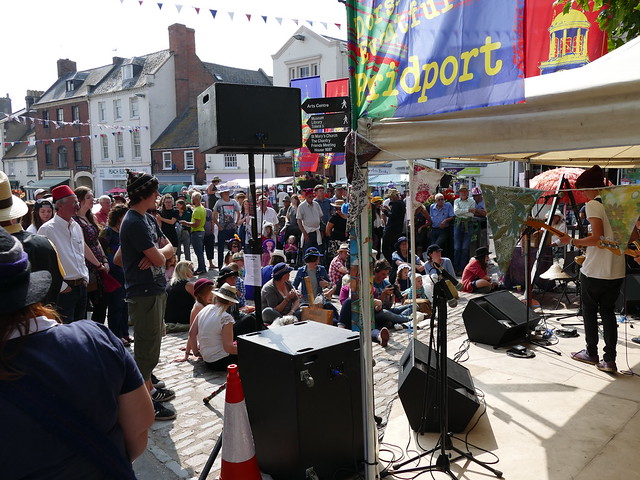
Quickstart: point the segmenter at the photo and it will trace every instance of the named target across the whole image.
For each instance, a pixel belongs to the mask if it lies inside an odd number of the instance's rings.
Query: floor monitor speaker
[[[316,478],[307,472],[314,471],[319,478],[340,478],[354,474],[356,467],[364,458],[364,443],[361,386],[359,333],[309,321],[261,331],[238,337],[239,370],[244,391],[246,404],[255,444],[257,461],[262,472],[271,474],[274,479],[293,479]]]
[[[526,306],[509,291],[498,291],[484,296],[470,299],[463,313],[463,319],[469,340],[475,342],[482,343],[493,346],[499,346],[519,341],[526,336],[527,331]],[[532,331],[540,321],[540,316],[534,312],[530,310],[528,329]]]
[[[302,147],[301,118],[301,98],[300,89],[296,88],[222,83],[215,83],[199,95],[197,100],[198,116],[199,146],[202,153],[216,153],[233,152],[244,153],[255,152],[280,153]]]
[[[400,363],[399,386],[398,390],[400,399],[412,429],[418,432],[439,432],[439,400],[436,377],[436,353],[426,345],[417,340],[412,339],[402,357]],[[466,368],[447,358],[448,418],[449,432],[461,432],[465,429],[480,405],[470,373]]]
[[[620,293],[616,302],[616,310],[619,312],[623,312],[627,314],[638,314],[638,307],[640,303],[640,273],[630,273],[632,274],[627,274],[623,283]]]

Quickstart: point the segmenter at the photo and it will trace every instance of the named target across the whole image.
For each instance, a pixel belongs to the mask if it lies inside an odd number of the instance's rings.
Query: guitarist
[[[583,317],[585,331],[586,349],[572,353],[571,357],[575,360],[594,365],[601,371],[613,373],[617,371],[616,362],[617,326],[614,306],[625,276],[625,263],[624,256],[617,256],[607,249],[597,248],[602,236],[612,238],[612,230],[598,191],[605,186],[603,171],[597,164],[579,176],[576,181],[575,188],[580,189],[589,200],[586,206],[586,216],[591,225],[591,234],[584,238],[574,239],[568,235],[561,237],[562,243],[572,245],[578,248],[587,247],[580,274]],[[604,351],[602,361],[598,355],[598,328],[597,319],[598,311],[600,311],[604,334]]]

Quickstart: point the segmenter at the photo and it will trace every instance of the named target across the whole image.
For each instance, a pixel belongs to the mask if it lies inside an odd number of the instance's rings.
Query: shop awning
[[[39,189],[37,188],[50,189],[56,187],[63,184],[68,184],[70,179],[67,177],[44,177],[43,179],[34,182],[30,184],[25,186],[24,188],[29,189]]]

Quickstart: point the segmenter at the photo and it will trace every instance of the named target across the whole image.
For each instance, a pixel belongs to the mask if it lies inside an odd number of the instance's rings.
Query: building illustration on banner
[[[549,60],[540,63],[540,68],[541,74],[551,73],[555,71],[579,67],[589,63],[588,45],[589,37],[589,31],[591,24],[583,12],[572,8],[567,14],[559,13],[553,20],[549,28],[550,39],[549,48]]]

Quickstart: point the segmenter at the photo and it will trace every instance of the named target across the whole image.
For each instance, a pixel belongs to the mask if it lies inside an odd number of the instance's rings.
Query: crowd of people
[[[0,387],[4,394],[0,403],[19,432],[38,431],[38,445],[28,451],[42,461],[20,464],[49,469],[62,477],[69,467],[90,473],[104,468],[119,478],[131,477],[130,462],[146,447],[146,430],[154,420],[172,420],[177,414],[162,404],[176,397],[153,373],[159,361],[161,341],[167,331],[188,331],[188,341],[175,361],[202,361],[206,367],[219,372],[237,361],[237,336],[321,315],[335,327],[359,330],[352,316],[351,295],[356,280],[346,228],[349,206],[344,185],[337,185],[328,196],[323,184],[294,193],[279,192],[273,200],[258,190],[255,210],[249,195],[241,190],[234,193],[213,181],[205,193],[185,189],[177,195],[160,195],[158,179],[150,174],[127,171],[127,200],[102,196],[96,201],[90,188],[61,185],[39,195],[30,211],[26,203],[11,194],[8,177],[0,171],[0,285]],[[415,209],[414,224],[406,221],[406,204],[397,188],[388,188],[385,199],[372,195],[374,244],[372,340],[386,347],[393,330],[424,327],[437,275],[461,278],[457,286],[465,292],[485,294],[501,287],[497,279],[488,274],[490,249],[481,244],[469,260],[470,236],[480,231],[486,213],[480,189],[461,186],[453,206],[438,193],[429,208],[421,204]],[[594,364],[603,371],[615,371],[615,316],[612,308],[624,274],[624,260],[602,258],[604,250],[588,249],[582,273],[583,302],[587,348],[572,355],[575,360]],[[558,237],[557,246],[568,243],[582,247],[595,245],[599,234],[610,234],[610,227],[597,196],[603,183],[601,172],[591,170],[578,181],[590,199],[585,212],[593,234],[577,241],[568,236]],[[248,303],[256,292],[246,279],[245,254],[261,246],[261,313]],[[105,467],[103,451],[86,444],[77,451],[73,445],[83,443],[82,436],[67,443],[76,421],[107,445],[109,466]],[[598,336],[596,316],[599,309],[603,322],[605,345],[603,361],[597,355]],[[422,241],[420,253],[410,253],[407,232],[414,225]],[[38,422],[52,409],[58,409],[58,420],[49,429]],[[67,391],[82,402],[63,402]],[[419,310],[413,313],[413,283]],[[445,253],[453,241],[453,259]],[[25,404],[42,413],[33,416]],[[133,343],[133,357],[127,350]]]

